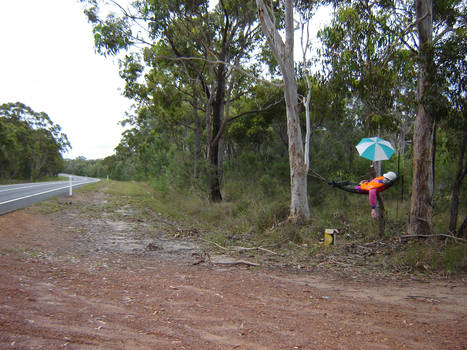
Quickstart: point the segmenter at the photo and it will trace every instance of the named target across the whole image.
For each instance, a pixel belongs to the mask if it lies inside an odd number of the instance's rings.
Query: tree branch
[[[254,114],[263,112],[276,105],[283,101],[283,98],[281,98],[281,99],[268,105],[264,108],[243,112],[235,116],[228,119],[227,122],[228,123],[243,116],[250,114]]]
[[[457,241],[461,241],[462,242],[467,243],[467,240],[465,239],[456,237],[452,235],[444,234],[431,234],[427,235],[417,234],[413,234],[411,235],[403,235],[399,237],[402,238],[408,238],[406,239],[415,238],[421,238],[440,237],[444,237],[453,239]]]
[[[400,39],[400,41],[406,45],[411,51],[415,52],[417,51],[411,47],[405,40],[404,37],[408,32],[429,15],[428,11],[425,15],[410,24],[398,35]],[[398,43],[397,39],[392,45],[390,45],[387,51],[386,56],[383,60],[383,64],[386,65],[389,60],[390,59],[394,49]]]
[[[258,77],[253,75],[253,74],[239,67],[227,62],[220,60],[211,60],[206,58],[196,57],[187,57],[179,56],[175,57],[163,56],[158,56],[155,58],[160,58],[170,60],[187,60],[185,61],[197,60],[204,61],[208,63],[217,64],[223,64],[248,76],[251,78],[256,80],[267,84],[272,86],[281,88],[285,85],[282,83],[280,84],[269,81]]]

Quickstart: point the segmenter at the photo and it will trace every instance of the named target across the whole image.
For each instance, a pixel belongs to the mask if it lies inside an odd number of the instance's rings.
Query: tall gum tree
[[[445,1],[415,0],[416,24],[418,39],[419,72],[417,84],[417,115],[414,127],[413,144],[413,179],[410,211],[407,230],[411,234],[429,234],[433,232],[433,199],[435,188],[434,184],[435,180],[434,166],[436,131],[437,121],[448,116],[443,107],[442,94],[446,94],[446,86],[451,87],[462,81],[462,75],[450,82],[446,74],[440,74],[443,58],[436,52],[455,34],[465,33],[465,1],[457,0]],[[456,98],[451,98],[451,104],[455,104]],[[458,92],[462,95],[462,91]]]
[[[283,79],[283,89],[286,106],[288,139],[290,171],[291,193],[291,199],[289,221],[296,223],[301,223],[310,219],[310,212],[307,194],[307,165],[304,158],[304,152],[302,136],[299,115],[299,103],[296,76],[294,66],[294,30],[293,5],[294,1],[290,0],[284,0],[285,12],[285,42],[283,41],[278,29],[275,24],[272,17],[272,9],[266,4],[264,0],[256,0],[258,13],[262,29],[267,39],[275,57],[279,64]]]
[[[205,94],[205,111],[210,114],[207,121],[208,148],[208,159],[211,166],[209,179],[210,199],[215,202],[222,201],[220,185],[222,155],[221,143],[226,121],[226,100],[229,100],[230,86],[235,86],[235,75],[232,68],[248,57],[255,39],[257,23],[253,4],[253,0],[249,0],[252,4],[230,0],[220,0],[214,11],[209,9],[209,1],[205,0],[188,1],[184,0],[136,0],[132,5],[133,14],[126,10],[115,1],[111,1],[121,11],[121,16],[111,15],[104,20],[99,19],[98,5],[104,2],[97,0],[80,0],[89,4],[86,12],[90,20],[94,25],[94,31],[98,52],[115,55],[121,51],[141,44],[147,48],[154,48],[159,42],[171,49],[170,56],[162,57],[153,56],[152,60],[157,63],[168,60],[185,67],[191,80],[197,80],[200,85],[199,90]],[[146,30],[145,35],[139,36],[136,32]]]
[[[248,57],[253,45],[257,30],[254,19],[254,12],[251,6],[244,6],[234,1],[220,0],[214,13],[207,12],[199,14],[199,18],[202,25],[195,27],[189,27],[193,20],[188,17],[180,18],[187,23],[183,35],[187,40],[177,43],[176,36],[181,34],[180,27],[171,34],[165,29],[164,34],[175,56],[196,72],[201,88],[205,95],[206,106],[205,110],[211,117],[208,121],[208,157],[210,168],[208,179],[210,191],[209,197],[212,202],[222,202],[221,185],[222,161],[222,140],[227,124],[232,118],[228,118],[229,104],[233,86],[237,86],[237,79],[236,70],[240,67],[240,62]],[[198,49],[197,56],[203,58],[204,72],[197,68],[193,60],[182,53],[188,42]]]

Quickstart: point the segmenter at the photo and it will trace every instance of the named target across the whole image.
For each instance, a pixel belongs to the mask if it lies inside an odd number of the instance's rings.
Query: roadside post
[[[325,229],[324,236],[324,244],[325,246],[334,245],[336,244],[336,236],[338,232],[338,230],[336,229]]]
[[[69,175],[69,195],[71,198],[72,194],[72,175]]]

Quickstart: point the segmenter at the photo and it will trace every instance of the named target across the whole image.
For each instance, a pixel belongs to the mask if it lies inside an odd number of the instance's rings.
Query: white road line
[[[1,205],[24,199],[40,195],[56,191],[69,188],[69,185],[62,187],[53,189],[51,190],[45,191],[22,197],[9,200],[8,201],[0,202],[0,206]],[[88,183],[96,182],[94,181],[90,181],[92,182],[85,182],[76,184],[76,183],[72,186],[80,185]]]
[[[27,186],[20,187],[16,187],[5,189],[0,190],[0,192],[5,192],[15,190],[30,188],[44,186],[54,184],[52,183],[40,183],[36,184],[35,184]]]

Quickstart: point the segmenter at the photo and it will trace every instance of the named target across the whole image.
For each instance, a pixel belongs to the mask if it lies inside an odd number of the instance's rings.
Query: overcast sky
[[[115,59],[102,57],[94,52],[92,29],[83,13],[81,4],[76,0],[0,0],[0,29],[1,37],[0,72],[0,104],[11,102],[21,102],[31,107],[34,111],[47,113],[54,123],[59,124],[67,135],[73,148],[63,157],[72,158],[83,156],[89,159],[103,158],[112,154],[119,143],[123,129],[117,123],[124,118],[124,114],[129,108],[130,102],[120,94],[123,83],[118,74],[118,64]]]
[[[121,138],[122,128],[119,124],[132,103],[120,94],[124,84],[118,73],[118,64],[115,58],[106,58],[95,53],[91,26],[88,21],[78,0],[0,0],[0,31],[1,35],[0,74],[0,104],[11,102],[22,102],[37,112],[46,112],[55,124],[59,124],[71,143],[72,149],[63,155],[66,159],[82,156],[92,160],[112,155]],[[314,19],[321,25],[329,17],[320,13]]]

